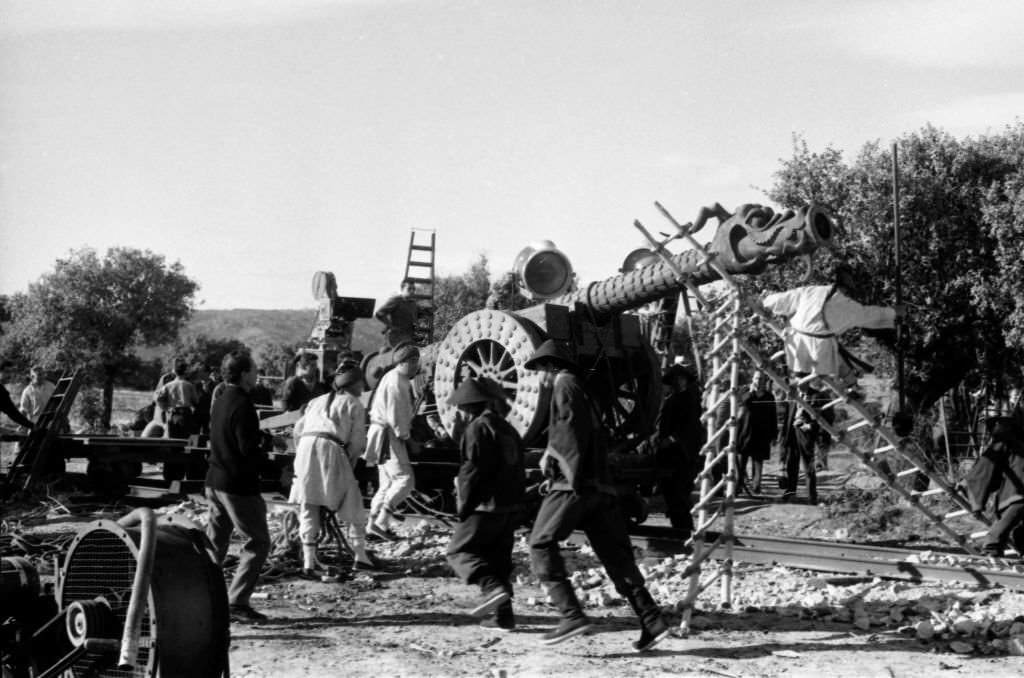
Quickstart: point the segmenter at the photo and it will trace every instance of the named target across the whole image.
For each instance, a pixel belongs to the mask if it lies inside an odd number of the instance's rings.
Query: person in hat
[[[415,339],[415,327],[419,311],[418,305],[415,297],[416,289],[414,280],[407,278],[402,281],[400,293],[391,297],[375,312],[374,317],[385,324],[384,330],[385,348],[392,349],[403,343],[412,343]]]
[[[786,317],[788,325],[785,342],[787,364],[792,374],[837,377],[847,381],[857,370],[870,371],[871,367],[848,352],[839,344],[838,337],[851,328],[884,329],[894,327],[897,320],[905,315],[904,306],[888,307],[863,305],[854,299],[860,293],[857,277],[849,267],[841,265],[835,269],[834,284],[804,286],[781,292],[769,294],[763,298],[762,305],[769,313]]]
[[[706,439],[706,432],[701,420],[702,407],[699,386],[695,370],[687,364],[675,364],[668,368],[661,380],[667,391],[659,413],[657,427],[659,438],[656,459],[659,468],[665,471],[659,482],[659,489],[664,499],[666,516],[672,527],[678,530],[682,538],[688,538],[693,531],[692,506],[691,495],[696,477],[700,473],[702,466],[700,453]]]
[[[419,367],[419,351],[413,344],[406,344],[395,350],[393,358],[394,366],[382,376],[371,397],[369,417],[370,421],[366,451],[363,457],[368,466],[378,465],[378,488],[371,503],[367,533],[377,538],[392,541],[398,538],[388,525],[391,519],[402,519],[397,510],[414,488],[414,477],[408,450],[413,418],[415,414],[411,382]]]
[[[294,359],[294,374],[284,381],[281,388],[282,403],[286,411],[301,411],[311,399],[330,393],[331,389],[318,379],[318,360],[316,355],[311,353],[301,353]]]
[[[465,583],[479,585],[483,597],[472,611],[473,616],[484,617],[481,626],[510,630],[516,628],[511,600],[513,593],[511,578],[514,535],[524,504],[525,482],[524,444],[519,434],[504,418],[496,405],[498,388],[490,380],[471,378],[463,381],[447,402],[464,413],[468,422],[460,440],[460,467],[456,482],[456,507],[459,523],[455,526],[447,553],[448,562]]]
[[[352,465],[366,447],[365,410],[359,399],[363,392],[363,375],[358,366],[349,364],[340,366],[333,378],[331,393],[319,396],[308,402],[302,417],[294,424],[293,435],[295,440],[294,477],[288,502],[299,504],[299,533],[303,551],[303,576],[318,579],[317,543],[321,527],[321,509],[334,512],[340,522],[351,525],[350,544],[355,554],[354,568],[358,569],[377,570],[380,564],[365,548],[365,510]]]
[[[669,634],[669,627],[646,587],[644,579],[636,564],[626,525],[610,477],[603,426],[596,407],[582,380],[575,374],[576,364],[559,344],[549,339],[544,342],[524,365],[528,369],[544,371],[543,387],[551,390],[547,446],[541,460],[541,468],[547,478],[548,487],[529,537],[532,569],[563,617],[560,624],[542,636],[542,643],[552,645],[590,631],[592,627],[569,580],[559,546],[575,529],[582,529],[616,589],[631,605],[641,621],[641,637],[632,645],[636,651],[647,651]]]
[[[1024,559],[1024,402],[1019,402],[1008,416],[990,417],[987,424],[991,432],[990,443],[971,469],[964,481],[972,510],[979,513],[985,509],[989,499],[993,498],[994,520],[983,541],[982,553],[994,557],[1003,557],[1007,545],[1012,546],[1019,558]]]

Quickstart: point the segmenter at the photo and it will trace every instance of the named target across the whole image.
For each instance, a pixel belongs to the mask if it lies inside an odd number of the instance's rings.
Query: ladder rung
[[[870,420],[862,419],[846,427],[845,427],[844,431],[848,432],[856,430],[862,428],[866,426],[870,426],[871,424]]]
[[[881,454],[895,450],[895,447],[892,445],[887,445],[878,448],[873,451],[873,454]]]
[[[820,378],[818,375],[810,374],[797,380],[796,384],[799,386],[805,385]]]
[[[833,408],[837,405],[845,402],[846,398],[840,397],[831,401],[819,408],[819,409],[823,410]]]
[[[983,530],[981,531],[975,532],[970,534],[969,536],[973,539],[977,539],[988,535],[988,530]]]
[[[425,251],[433,252],[435,248],[431,245],[418,245],[414,244],[409,246],[411,250]]]
[[[932,496],[938,494],[943,494],[947,491],[943,488],[939,487],[928,490],[922,491],[913,491],[910,493],[914,496],[924,497],[925,496]]]
[[[434,282],[429,278],[424,278],[408,277],[407,279],[414,283],[419,284],[426,284]]]
[[[774,362],[781,359],[785,357],[785,350],[779,350],[770,356],[769,360]]]
[[[906,477],[920,473],[919,469],[915,467],[911,467],[913,468],[906,469],[899,472],[896,475],[897,478],[902,478]]]
[[[969,515],[971,511],[964,509],[953,511],[945,514],[944,519],[949,519]]]

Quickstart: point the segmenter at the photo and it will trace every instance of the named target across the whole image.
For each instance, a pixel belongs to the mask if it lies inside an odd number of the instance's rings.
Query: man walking
[[[225,357],[222,368],[225,385],[221,394],[214,403],[211,411],[209,468],[206,478],[206,496],[209,507],[209,521],[207,533],[219,562],[224,562],[233,529],[245,537],[235,575],[228,589],[230,617],[237,622],[256,622],[265,620],[266,616],[250,607],[250,598],[270,549],[270,540],[265,503],[260,494],[260,467],[266,457],[262,446],[257,412],[249,394],[257,382],[257,368],[248,354],[236,350]]]
[[[464,381],[448,400],[449,404],[458,408],[470,419],[460,442],[461,464],[456,481],[457,512],[460,522],[455,526],[447,554],[448,560],[456,574],[468,584],[478,584],[482,594],[481,601],[472,612],[473,616],[485,617],[493,611],[495,616],[482,620],[481,626],[511,631],[516,626],[511,603],[514,533],[524,501],[525,485],[524,445],[518,433],[499,413],[493,402],[499,387],[475,378]]]
[[[544,644],[552,645],[589,631],[592,627],[569,580],[559,546],[575,529],[582,529],[618,592],[629,602],[641,622],[641,636],[632,646],[638,651],[648,650],[667,636],[670,630],[647,588],[635,561],[625,522],[610,482],[604,433],[598,413],[583,383],[575,374],[576,364],[559,344],[549,339],[543,343],[525,364],[526,368],[545,372],[543,386],[552,390],[547,447],[541,460],[541,469],[550,481],[549,490],[541,505],[529,539],[533,569],[562,615],[561,624],[541,637]]]
[[[394,365],[380,380],[371,398],[366,451],[364,457],[367,465],[378,465],[378,488],[371,503],[367,534],[386,541],[398,539],[389,526],[389,518],[398,518],[397,509],[410,494],[414,486],[413,470],[409,458],[408,444],[410,439],[414,408],[410,379],[417,373],[419,365],[419,350],[410,343],[395,350]]]

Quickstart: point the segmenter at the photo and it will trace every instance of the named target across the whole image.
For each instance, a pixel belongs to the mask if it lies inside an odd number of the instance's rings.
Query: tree
[[[57,260],[54,271],[29,286],[27,293],[18,293],[11,297],[11,318],[4,341],[35,361],[63,367],[85,367],[91,380],[101,384],[103,405],[102,427],[109,427],[114,384],[124,369],[135,357],[134,350],[141,345],[156,345],[173,341],[190,314],[198,284],[186,276],[181,263],[166,264],[163,256],[148,251],[129,248],[110,248],[102,259],[91,249],[73,250],[67,258]]]
[[[233,338],[216,338],[200,333],[177,340],[163,362],[166,371],[172,369],[176,360],[182,360],[188,365],[190,372],[208,366],[215,366],[219,367],[225,355],[233,351],[249,351],[248,347],[240,340]]]
[[[1024,124],[1018,122],[1001,134],[959,140],[930,125],[897,139],[899,159],[903,297],[910,309],[903,349],[908,358],[907,395],[912,405],[927,407],[974,368],[990,379],[1001,379],[1010,365],[1019,365],[1024,349],[1024,286],[1020,254],[1024,241]],[[895,294],[891,168],[891,151],[875,142],[865,144],[852,163],[847,164],[836,149],[813,153],[800,138],[794,138],[794,157],[784,161],[767,196],[787,208],[815,201],[834,210],[845,226],[844,244],[813,273],[812,282],[830,282],[834,261],[843,260],[859,272],[865,288],[865,303],[893,303]],[[772,271],[761,278],[781,288],[795,284],[793,271]]]
[[[519,310],[534,304],[530,299],[522,294],[516,282],[515,271],[509,270],[491,284],[489,298],[493,303],[493,308],[508,311]]]
[[[434,337],[441,340],[457,321],[472,311],[483,309],[489,294],[490,286],[487,256],[481,253],[471,265],[467,272],[460,276],[449,276],[437,278],[434,285]]]

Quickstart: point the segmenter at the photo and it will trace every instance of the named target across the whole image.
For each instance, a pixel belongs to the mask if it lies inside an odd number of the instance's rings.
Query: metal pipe
[[[148,601],[154,561],[156,540],[156,516],[150,508],[140,507],[118,520],[118,524],[123,527],[131,527],[141,524],[141,531],[138,560],[121,641],[121,647],[118,662],[118,669],[127,670],[135,666],[139,649],[142,620]]]

